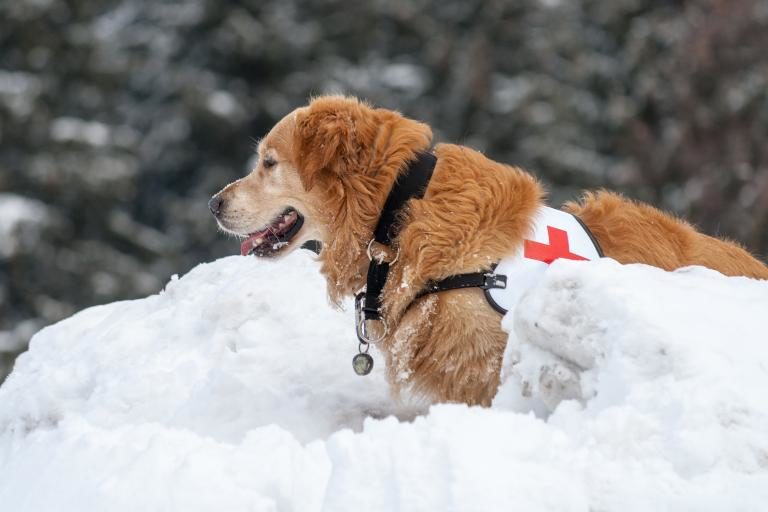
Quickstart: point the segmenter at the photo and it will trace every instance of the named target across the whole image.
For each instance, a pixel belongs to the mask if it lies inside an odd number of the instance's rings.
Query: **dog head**
[[[428,126],[405,118],[396,112],[384,109],[376,109],[354,98],[339,96],[326,96],[315,99],[307,106],[296,109],[280,121],[258,145],[258,164],[249,175],[227,186],[210,200],[209,206],[222,229],[244,238],[241,253],[265,257],[285,255],[309,240],[320,240],[324,246],[321,255],[326,273],[337,273],[331,268],[348,263],[359,255],[370,237],[390,188],[397,175],[417,153],[430,147],[431,131]]]
[[[299,108],[281,120],[258,144],[256,165],[247,176],[230,184],[211,198],[209,206],[221,229],[244,239],[241,246],[241,253],[265,257],[287,254],[307,240],[326,238],[318,219],[321,215],[318,194],[305,190],[297,165],[295,141]]]

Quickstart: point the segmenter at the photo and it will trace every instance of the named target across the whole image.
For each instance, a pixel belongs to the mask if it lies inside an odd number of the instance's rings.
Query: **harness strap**
[[[430,181],[438,158],[430,152],[421,152],[417,157],[396,180],[387,198],[377,225],[373,233],[373,239],[380,244],[390,246],[399,233],[400,226],[398,217],[408,200],[415,198],[419,199],[423,197]],[[381,262],[372,257],[368,269],[366,288],[364,294],[363,312],[366,320],[380,320],[381,292],[387,280],[390,264],[386,262]]]
[[[379,312],[381,304],[380,296],[387,279],[390,265],[387,263],[379,263],[374,258],[369,265],[367,279],[366,289],[364,293],[365,299],[362,307],[366,320],[378,320],[380,316]]]
[[[389,246],[397,236],[400,227],[397,217],[409,199],[415,198],[419,199],[423,197],[430,181],[438,158],[430,152],[421,152],[417,157],[398,178],[391,189],[383,208],[377,225],[373,233],[373,237],[376,242]]]
[[[389,247],[399,234],[402,211],[409,200],[423,198],[432,176],[437,160],[436,156],[427,151],[419,154],[398,177],[391,189],[383,207],[379,220],[373,232],[372,240]],[[381,293],[387,281],[391,262],[384,262],[371,255],[369,243],[368,254],[370,261],[367,274],[365,290],[356,295],[355,301],[357,333],[362,346],[378,341],[370,339],[365,322],[371,320],[381,321]],[[507,288],[507,276],[488,271],[454,275],[438,281],[430,281],[413,297],[417,299],[429,294],[456,289],[479,288],[484,289],[489,302],[498,312],[505,313],[491,298],[489,290]],[[602,250],[585,224],[577,216],[576,219],[591,239],[599,255],[602,256]],[[315,246],[307,246],[311,250],[319,248]],[[384,325],[385,334],[388,328]]]
[[[579,224],[587,235],[591,241],[599,257],[602,258],[605,256],[601,246],[596,238],[592,232],[583,220],[575,214],[571,214],[574,218]]]
[[[381,244],[390,246],[399,233],[400,226],[398,217],[408,200],[423,198],[430,181],[437,159],[431,152],[420,153],[417,157],[399,177],[390,191],[373,234],[373,240]],[[356,296],[356,305],[359,309],[363,320],[380,320],[381,292],[387,281],[390,266],[390,262],[382,262],[372,256],[368,269],[365,290]],[[419,298],[425,295],[449,290],[476,287],[486,290],[493,288],[506,288],[507,281],[506,276],[494,274],[490,272],[477,272],[456,275],[437,281],[430,281],[414,298]],[[357,330],[360,341],[364,343],[369,341]]]
[[[432,281],[428,282],[424,289],[415,296],[416,299],[428,294],[451,290],[476,287],[485,290],[496,288],[504,289],[507,285],[507,276],[495,274],[491,272],[478,272],[476,273],[469,273],[451,276],[439,281]]]

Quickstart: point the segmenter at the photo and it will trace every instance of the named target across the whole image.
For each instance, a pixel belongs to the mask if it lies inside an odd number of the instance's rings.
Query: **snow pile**
[[[556,263],[503,324],[511,331],[502,387],[491,409],[439,404],[427,410],[390,402],[380,365],[369,378],[356,377],[349,366],[356,347],[351,312],[335,312],[326,304],[324,283],[309,255],[295,254],[276,264],[236,256],[198,267],[155,297],[92,308],[39,333],[0,390],[0,504],[12,511],[193,510],[463,510],[763,510],[768,498],[768,348],[765,337],[768,284],[692,268],[670,274],[644,266],[621,266],[612,261]]]

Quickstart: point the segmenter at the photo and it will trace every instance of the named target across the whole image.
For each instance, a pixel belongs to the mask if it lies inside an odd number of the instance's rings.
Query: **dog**
[[[418,155],[431,152],[437,159],[424,197],[411,199],[398,218],[399,233],[393,247],[377,246],[377,257],[391,260],[389,274],[380,296],[381,316],[390,327],[377,346],[385,355],[389,381],[396,395],[406,389],[434,402],[456,402],[489,406],[497,390],[507,336],[500,327],[501,314],[489,305],[483,290],[477,288],[457,289],[419,296],[426,284],[458,274],[486,271],[521,247],[544,200],[544,189],[533,176],[522,169],[493,161],[477,151],[459,145],[439,144],[433,148],[431,127],[390,110],[373,107],[353,97],[323,95],[282,118],[258,144],[258,163],[249,175],[226,186],[208,204],[221,229],[242,237],[241,253],[266,258],[281,257],[313,240],[321,242],[319,258],[331,302],[337,304],[365,287],[371,237],[392,187]],[[735,243],[701,234],[687,223],[652,207],[604,190],[586,193],[579,201],[567,203],[562,209],[576,216],[592,234],[605,256],[624,264],[642,263],[668,270],[699,264],[727,275],[768,279],[768,267]]]

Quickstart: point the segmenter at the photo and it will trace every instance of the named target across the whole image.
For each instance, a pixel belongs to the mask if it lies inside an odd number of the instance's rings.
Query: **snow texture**
[[[277,264],[235,256],[199,266],[155,296],[88,309],[37,334],[0,391],[0,502],[2,511],[348,511],[421,510],[468,511],[521,510],[530,511],[765,510],[768,496],[768,346],[765,340],[768,284],[693,267],[670,273],[640,265],[622,266],[608,259],[592,263],[557,261],[502,324],[510,333],[501,387],[491,409],[392,403],[377,353],[375,373],[365,379],[353,375],[350,362],[356,349],[350,312],[336,312],[326,303],[324,283],[311,256],[295,253]]]

